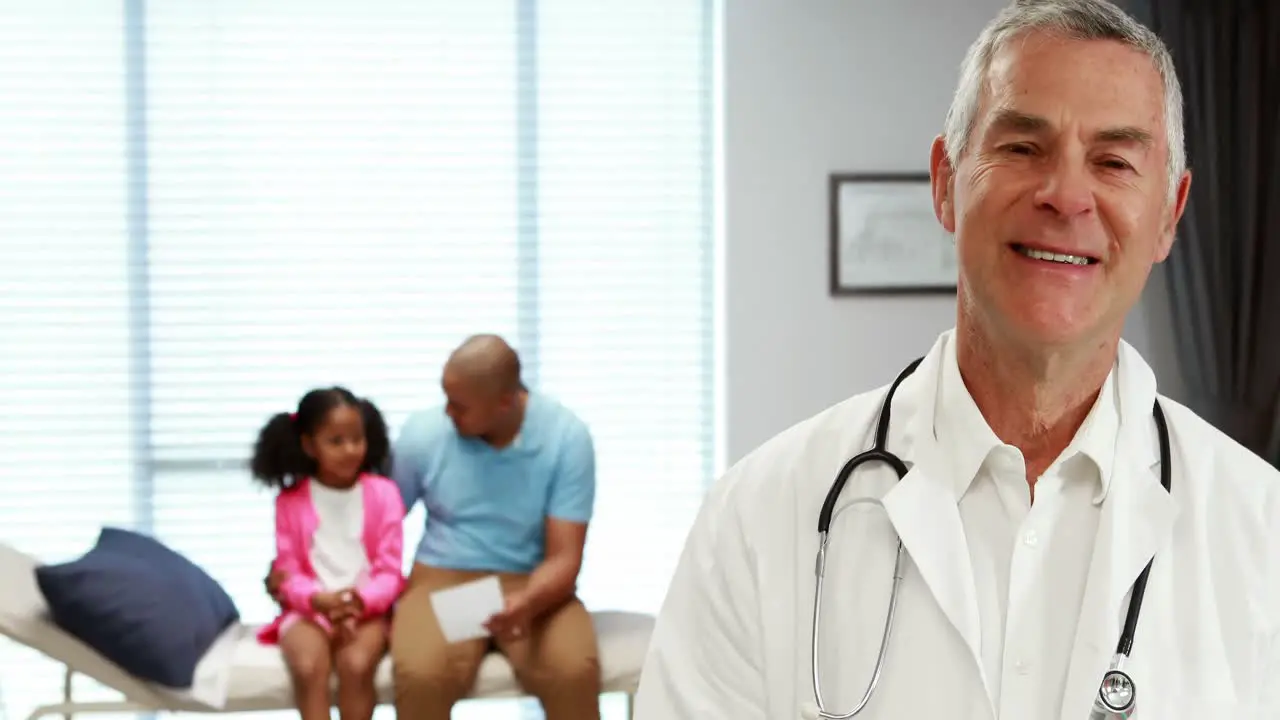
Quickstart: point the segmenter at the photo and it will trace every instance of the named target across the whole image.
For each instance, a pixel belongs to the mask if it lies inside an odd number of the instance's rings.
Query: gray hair
[[[1184,140],[1182,92],[1170,52],[1157,35],[1107,0],[1015,0],[992,20],[970,47],[962,63],[959,82],[945,121],[944,139],[947,156],[954,166],[965,151],[973,131],[979,104],[993,56],[1009,41],[1025,32],[1043,30],[1071,39],[1118,41],[1150,57],[1163,81],[1165,127],[1168,149],[1167,167],[1169,195],[1176,193],[1177,184],[1186,167]]]

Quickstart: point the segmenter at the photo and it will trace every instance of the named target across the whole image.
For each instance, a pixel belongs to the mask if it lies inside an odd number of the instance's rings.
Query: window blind
[[[61,0],[53,2],[6,3],[0,11],[0,234],[5,252],[0,267],[0,482],[0,539],[49,561],[78,555],[103,523],[133,523],[134,448],[131,439],[129,237],[126,216],[127,191],[124,44],[119,6],[87,0]],[[20,720],[33,705],[60,700],[63,680],[59,666],[37,653],[0,641],[0,717]],[[87,682],[77,682],[75,690],[89,699],[103,696]]]
[[[274,610],[261,585],[273,549],[270,493],[255,488],[243,467],[259,426],[311,387],[340,383],[378,403],[395,431],[410,412],[441,402],[439,371],[449,351],[471,332],[500,332],[520,350],[531,386],[564,400],[590,424],[597,446],[598,498],[580,589],[589,607],[656,611],[715,459],[711,2],[559,0],[493,2],[191,0],[183,3],[14,2],[0,12],[0,233],[23,241],[0,267],[0,377],[13,410],[0,415],[0,470],[7,479],[0,538],[49,561],[74,556],[109,522],[149,531],[202,566],[228,588],[248,622],[266,621]],[[58,697],[62,681],[55,667],[9,645],[0,647],[0,702],[10,720]],[[529,705],[472,703],[458,709],[462,718],[528,718]],[[420,510],[405,525],[410,550],[422,533]]]

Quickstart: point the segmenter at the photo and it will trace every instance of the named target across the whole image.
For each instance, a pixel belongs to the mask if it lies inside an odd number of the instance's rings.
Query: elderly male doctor
[[[1081,720],[1118,715],[1092,714],[1115,655],[1136,579],[1152,563],[1125,671],[1133,682],[1136,720],[1275,718],[1280,674],[1275,658],[1280,617],[1280,474],[1173,400],[1160,397],[1148,363],[1119,338],[1125,315],[1138,299],[1153,265],[1168,256],[1190,187],[1182,147],[1181,93],[1169,56],[1157,37],[1104,0],[1022,0],[1004,10],[977,39],[964,62],[953,105],[930,156],[935,213],[957,244],[960,268],[957,326],[942,336],[895,392],[885,446],[910,466],[902,480],[885,463],[864,464],[847,482],[830,526],[816,654],[811,647],[819,512],[836,475],[849,458],[869,448],[889,385],[857,395],[781,433],[735,465],[714,488],[692,530],[657,624],[634,709],[638,720],[768,720],[846,716],[872,691],[856,717],[899,720]],[[893,628],[877,675],[899,537],[904,549]],[[1157,398],[1168,428],[1169,464],[1164,468],[1154,407]],[[813,673],[821,671],[821,714]],[[849,504],[860,497],[878,498],[883,504]]]

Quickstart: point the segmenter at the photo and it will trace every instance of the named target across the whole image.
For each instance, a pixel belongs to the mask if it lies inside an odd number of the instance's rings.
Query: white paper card
[[[489,637],[489,633],[483,626],[493,615],[503,610],[505,605],[499,581],[495,575],[435,592],[431,596],[432,605],[446,642],[452,643],[470,639]]]

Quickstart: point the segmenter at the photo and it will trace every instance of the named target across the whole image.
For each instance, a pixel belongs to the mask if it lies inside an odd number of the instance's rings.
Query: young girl
[[[251,465],[254,477],[276,490],[276,571],[281,577],[278,596],[283,612],[258,634],[261,642],[279,644],[292,677],[297,704],[303,720],[327,720],[330,716],[330,673],[337,672],[338,706],[342,720],[370,720],[376,705],[374,674],[387,648],[387,616],[403,588],[402,561],[404,507],[397,486],[384,476],[390,453],[386,427],[377,407],[342,387],[313,390],[302,397],[295,412],[276,415],[261,429]]]

